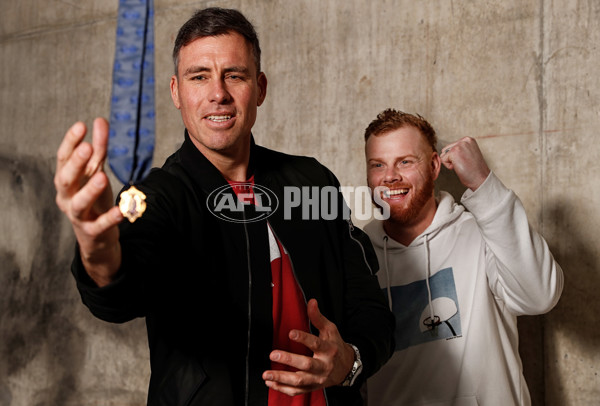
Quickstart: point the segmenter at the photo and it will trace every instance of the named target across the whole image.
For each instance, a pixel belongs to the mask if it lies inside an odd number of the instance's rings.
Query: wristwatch
[[[348,387],[353,385],[356,379],[362,371],[363,366],[358,348],[354,344],[349,344],[352,348],[354,352],[355,357],[354,358],[354,362],[350,371],[344,380],[341,384],[341,386]]]

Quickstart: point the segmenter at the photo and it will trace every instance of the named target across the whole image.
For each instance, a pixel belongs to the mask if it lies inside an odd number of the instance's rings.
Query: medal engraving
[[[133,186],[128,189],[120,194],[119,208],[123,216],[127,218],[131,223],[142,216],[146,209],[145,194]]]

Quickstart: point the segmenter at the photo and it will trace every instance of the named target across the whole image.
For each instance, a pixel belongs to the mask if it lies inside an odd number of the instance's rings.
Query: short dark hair
[[[436,133],[431,124],[421,116],[417,114],[412,114],[399,111],[390,108],[385,110],[377,115],[377,118],[371,122],[365,130],[364,138],[366,142],[372,135],[376,136],[384,134],[404,127],[411,126],[417,129],[424,137],[433,150],[436,151],[437,138]]]
[[[193,15],[180,29],[176,38],[172,55],[175,68],[175,73],[177,76],[179,52],[182,48],[198,38],[225,35],[232,32],[236,32],[243,36],[250,45],[251,45],[257,71],[257,75],[261,70],[260,58],[261,56],[261,51],[257,34],[253,26],[243,14],[237,10],[233,9],[227,9],[216,7],[212,7],[196,11]]]

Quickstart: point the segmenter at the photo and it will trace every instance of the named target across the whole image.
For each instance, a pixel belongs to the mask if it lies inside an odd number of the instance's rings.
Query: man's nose
[[[224,80],[215,80],[211,85],[209,97],[211,102],[215,102],[221,104],[222,104],[230,100],[231,96],[228,91]]]
[[[399,171],[397,167],[393,166],[388,166],[386,170],[384,177],[384,182],[389,183],[393,183],[402,180],[402,176],[400,171]]]

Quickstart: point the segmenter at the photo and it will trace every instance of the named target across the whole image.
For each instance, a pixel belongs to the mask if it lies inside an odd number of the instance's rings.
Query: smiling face
[[[178,63],[178,73],[171,78],[171,93],[174,104],[180,110],[184,124],[194,144],[211,162],[222,157],[238,159],[249,153],[251,131],[256,119],[257,107],[261,105],[266,95],[267,82],[264,73],[257,73],[251,46],[240,34],[233,32],[229,34],[198,38],[180,49]]]
[[[367,174],[368,184],[371,190],[380,185],[389,188],[389,192],[381,194],[382,199],[390,205],[390,218],[387,223],[405,227],[411,227],[420,232],[424,231],[433,219],[436,209],[436,204],[434,196],[434,181],[439,174],[441,164],[439,156],[426,141],[417,129],[411,126],[406,126],[383,134],[370,136],[366,143]]]

